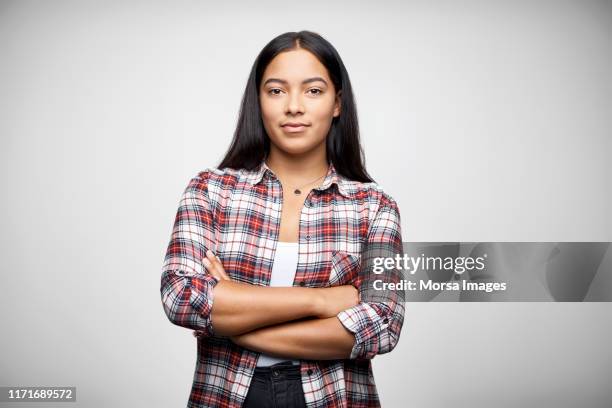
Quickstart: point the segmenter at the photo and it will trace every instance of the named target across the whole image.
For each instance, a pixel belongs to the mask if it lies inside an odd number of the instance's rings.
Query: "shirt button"
[[[299,286],[303,286],[301,287],[305,286],[305,282],[304,281],[300,281],[299,284]]]
[[[387,324],[388,322],[388,318],[384,318],[383,321],[384,324]]]
[[[308,375],[312,375],[313,374],[313,370],[312,369],[308,369],[307,372]]]
[[[311,238],[311,236],[310,235],[306,235],[306,238],[305,236],[306,240],[310,240]]]
[[[279,372],[277,370],[273,370],[273,375],[274,377],[278,377],[279,376]]]

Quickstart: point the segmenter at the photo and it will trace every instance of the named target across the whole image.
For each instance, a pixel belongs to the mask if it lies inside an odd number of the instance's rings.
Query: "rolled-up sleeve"
[[[393,350],[399,341],[401,329],[403,325],[405,307],[403,297],[392,291],[388,291],[384,296],[385,300],[380,302],[362,301],[355,306],[340,312],[337,316],[343,326],[355,335],[355,341],[349,359],[373,359],[376,355],[387,353]],[[388,197],[380,205],[375,217],[369,228],[367,246],[381,246],[387,248],[387,252],[398,254],[402,252],[401,224],[399,210],[394,200]],[[370,279],[364,279],[358,287],[363,300],[363,293],[371,283]],[[397,283],[400,279],[400,275],[392,274],[391,280]]]
[[[214,252],[216,248],[215,227],[213,213],[208,196],[208,189],[206,173],[204,172],[191,179],[181,197],[175,219],[170,241],[167,248],[162,271],[160,292],[164,310],[171,323],[190,329],[200,331],[202,336],[209,336],[213,335],[211,316],[213,301],[213,289],[217,283],[216,279],[209,275],[201,262],[209,248]]]

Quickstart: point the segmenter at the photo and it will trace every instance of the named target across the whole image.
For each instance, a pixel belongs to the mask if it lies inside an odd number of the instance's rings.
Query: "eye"
[[[319,95],[323,93],[324,92],[320,89],[316,88],[312,88],[308,90],[309,92],[312,91],[316,91],[316,92],[312,94],[314,95]]]
[[[276,95],[280,94],[281,90],[277,88],[273,88],[268,91],[268,94],[272,95]],[[277,91],[279,92],[276,92]]]

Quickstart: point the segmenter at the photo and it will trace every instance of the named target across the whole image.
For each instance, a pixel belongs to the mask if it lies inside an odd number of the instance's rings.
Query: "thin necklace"
[[[295,188],[294,192],[296,195],[300,195],[301,193],[301,188],[303,188],[303,187],[321,179],[326,176],[327,173],[322,176],[318,177],[318,178],[300,186]]]

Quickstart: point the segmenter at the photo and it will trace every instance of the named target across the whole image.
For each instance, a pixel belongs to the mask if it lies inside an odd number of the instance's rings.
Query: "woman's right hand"
[[[356,287],[352,285],[341,285],[343,286],[338,286],[322,288],[316,288],[319,296],[319,310],[317,314],[317,318],[326,318],[335,316],[342,311],[357,305],[360,301],[359,293]]]

